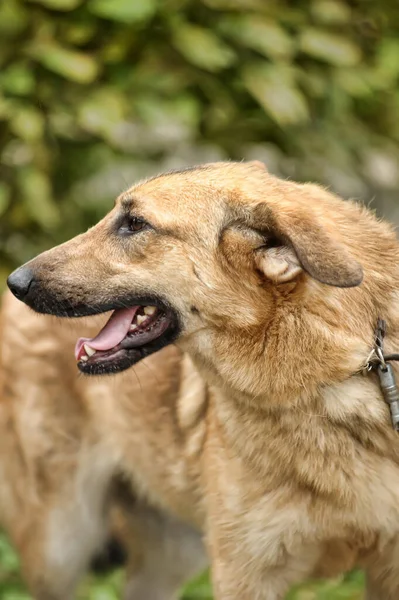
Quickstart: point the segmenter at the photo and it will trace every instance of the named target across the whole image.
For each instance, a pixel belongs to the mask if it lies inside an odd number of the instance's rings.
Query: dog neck
[[[325,462],[354,456],[361,448],[392,459],[399,464],[399,452],[387,405],[383,398],[377,375],[371,374],[365,377],[360,373],[373,345],[378,311],[383,310],[390,324],[386,341],[386,351],[391,352],[399,347],[398,331],[399,317],[395,292],[383,295],[385,307],[375,304],[365,289],[344,290],[315,286],[310,282],[299,306],[293,303],[291,311],[276,305],[272,325],[247,332],[249,342],[246,346],[244,333],[235,336],[226,331],[226,346],[221,331],[207,351],[191,352],[198,369],[214,390],[211,411],[218,435],[244,463],[249,472],[255,472],[273,485],[276,479],[291,477],[304,483],[300,470],[305,462],[308,466],[308,484],[329,493],[329,478],[319,476],[326,468]],[[342,486],[343,500],[350,501],[350,487]],[[331,494],[336,494],[336,482],[331,472]],[[269,464],[280,464],[281,470],[270,472]],[[247,346],[254,352],[248,355],[244,350]],[[305,457],[312,456],[312,466]],[[234,364],[231,357],[240,357]]]
[[[382,397],[376,376],[357,374],[343,381],[323,387],[315,395],[303,390],[293,403],[269,404],[267,396],[254,399],[240,392],[213,384],[208,425],[219,444],[229,455],[235,457],[242,476],[262,483],[266,490],[295,483],[302,488],[308,488],[310,492],[347,507],[356,501],[350,479],[356,472],[356,457],[359,453],[366,455],[370,452],[399,465],[399,451],[396,432],[392,428],[388,409]]]
[[[193,344],[185,348],[192,356],[205,379],[244,405],[250,405],[265,412],[298,404],[305,408],[309,402],[313,404],[321,389],[347,380],[365,364],[373,339],[373,318],[366,324],[363,317],[352,309],[344,319],[341,314],[348,308],[342,304],[343,291],[331,288],[310,290],[311,282],[301,300],[280,302],[277,298],[269,323],[261,322],[250,328],[234,330],[232,326],[204,333],[204,343],[198,337]],[[353,290],[347,303],[363,307],[357,296],[357,290]],[[318,303],[317,292],[321,299]]]

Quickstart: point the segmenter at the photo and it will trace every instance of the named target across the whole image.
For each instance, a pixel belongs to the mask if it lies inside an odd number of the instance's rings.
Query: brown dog
[[[124,597],[128,600],[176,600],[182,584],[207,565],[200,534],[187,520],[195,523],[197,496],[190,471],[191,462],[196,473],[202,426],[199,419],[207,390],[189,361],[173,345],[144,361],[133,370],[116,378],[91,379],[78,377],[72,349],[80,332],[92,336],[104,319],[95,317],[85,323],[81,321],[67,323],[38,315],[7,293],[2,306],[0,425],[0,519],[20,554],[23,574],[35,600],[65,600],[72,598],[75,587],[93,555],[104,543],[111,528],[128,550],[127,578]],[[178,506],[182,497],[186,504],[177,516],[164,510],[164,502]],[[145,430],[153,434],[147,439]]]
[[[126,434],[140,438],[142,451],[152,449],[152,464],[137,477],[138,485],[154,502],[204,527],[210,552],[216,598],[226,600],[282,599],[291,585],[326,567],[348,568],[353,558],[368,571],[370,600],[399,599],[399,443],[375,373],[365,377],[361,372],[373,347],[378,316],[388,322],[386,350],[399,348],[399,246],[390,227],[359,206],[339,199],[315,185],[301,185],[276,179],[259,164],[219,163],[164,175],[134,186],[119,198],[113,211],[92,230],[40,256],[12,274],[8,282],[15,295],[37,311],[62,316],[80,316],[116,310],[100,335],[79,340],[76,349],[79,370],[91,375],[119,372],[174,341],[188,353],[211,388],[205,413],[195,412],[202,425],[203,446],[195,464],[186,460],[187,447],[179,454],[178,439],[164,440],[174,425],[145,405],[124,423]],[[110,437],[116,429],[111,404],[104,429]],[[172,477],[182,472],[189,473],[183,486]],[[169,478],[163,473],[168,464]]]

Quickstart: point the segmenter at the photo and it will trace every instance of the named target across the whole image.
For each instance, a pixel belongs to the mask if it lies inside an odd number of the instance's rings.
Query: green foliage
[[[362,2],[346,0],[281,1],[243,0],[8,0],[0,5],[0,276],[39,251],[87,227],[107,210],[112,198],[135,179],[163,169],[207,160],[260,157],[277,173],[299,179],[317,179],[348,195],[371,195],[378,186],[389,192],[398,185],[399,101],[399,45],[397,34],[399,11],[397,3],[389,0]]]

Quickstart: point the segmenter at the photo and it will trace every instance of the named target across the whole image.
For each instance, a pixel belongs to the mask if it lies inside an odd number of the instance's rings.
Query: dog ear
[[[257,250],[256,259],[258,269],[274,282],[281,283],[291,281],[303,270],[315,279],[322,283],[338,287],[353,287],[361,284],[363,277],[363,271],[361,265],[352,258],[344,246],[336,240],[317,222],[316,217],[302,210],[296,214],[286,210],[276,215],[267,205],[262,203],[253,210],[251,216],[253,227],[264,236],[266,244]]]

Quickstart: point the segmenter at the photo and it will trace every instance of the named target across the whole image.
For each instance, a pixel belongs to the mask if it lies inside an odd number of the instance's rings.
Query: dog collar
[[[378,375],[380,385],[385,401],[389,406],[390,410],[392,425],[395,430],[399,432],[399,390],[395,378],[394,372],[390,363],[392,361],[399,361],[399,354],[384,354],[384,341],[387,327],[386,323],[383,319],[378,318],[375,334],[375,341],[374,346],[368,357],[364,368],[364,372],[376,371]]]

